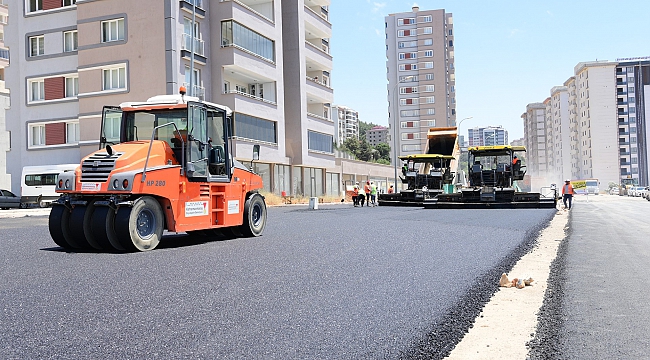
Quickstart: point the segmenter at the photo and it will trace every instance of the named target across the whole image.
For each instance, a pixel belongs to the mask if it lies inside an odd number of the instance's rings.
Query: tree
[[[380,143],[374,147],[378,151],[379,155],[379,159],[381,159],[388,160],[390,164],[390,153],[391,149],[389,145],[385,143]]]
[[[368,142],[364,140],[360,141],[360,145],[357,154],[356,154],[358,159],[366,162],[370,161],[372,148]]]
[[[376,126],[378,126],[376,124],[363,122],[364,121],[359,121],[359,139],[364,140],[366,139],[366,132]]]

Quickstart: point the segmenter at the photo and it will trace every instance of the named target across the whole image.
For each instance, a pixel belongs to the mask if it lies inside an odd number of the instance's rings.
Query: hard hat
[[[571,180],[570,179],[566,179],[565,182],[570,182]]]

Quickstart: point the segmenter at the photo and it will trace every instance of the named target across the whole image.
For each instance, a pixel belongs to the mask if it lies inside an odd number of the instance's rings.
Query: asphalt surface
[[[165,236],[159,248],[151,252],[122,254],[61,251],[48,236],[47,217],[0,218],[0,237],[4,247],[0,255],[0,359],[49,358],[247,358],[281,359],[442,358],[453,348],[497,288],[499,275],[508,271],[521,256],[532,248],[537,235],[555,210],[432,210],[388,207],[354,208],[349,205],[321,206],[320,210],[307,210],[305,205],[269,208],[267,229],[260,238],[198,241],[184,235]]]
[[[570,212],[570,228],[569,235],[560,246],[557,257],[552,266],[551,277],[545,298],[545,304],[540,311],[538,327],[535,338],[531,343],[530,359],[648,359],[650,352],[650,340],[647,335],[650,321],[650,304],[647,300],[647,290],[650,285],[648,274],[650,267],[650,250],[648,241],[650,237],[650,225],[646,215],[650,210],[650,202],[639,198],[600,195],[587,198],[581,197]]]

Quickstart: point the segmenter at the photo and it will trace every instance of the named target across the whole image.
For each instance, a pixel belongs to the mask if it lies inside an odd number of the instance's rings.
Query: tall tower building
[[[650,95],[650,58],[644,58],[624,60],[618,63],[616,70],[616,90],[618,125],[618,137],[620,161],[620,182],[636,184],[646,186],[650,185],[650,168],[649,164],[650,154],[650,106],[645,105],[646,94]]]
[[[391,14],[385,18],[388,90],[389,114],[389,122],[391,130],[391,147],[397,150],[397,156],[425,152],[428,129],[434,127],[456,126],[456,120],[453,17],[451,13],[446,13],[444,9],[436,10],[421,10],[415,5],[410,12]]]
[[[359,115],[357,111],[348,107],[340,105],[334,105],[332,108],[332,115],[335,125],[335,141],[338,146],[350,138],[359,139]]]
[[[548,162],[546,144],[547,140],[546,127],[546,105],[543,103],[531,103],[526,106],[526,112],[521,116],[524,123],[524,145],[527,149],[527,153],[526,157],[527,161],[527,173],[533,176],[545,175],[547,171],[547,164]]]
[[[9,64],[9,51],[5,46],[4,42],[5,26],[8,22],[8,6],[2,2],[0,5],[0,188],[5,189],[11,189],[11,177],[10,173],[7,169],[6,154],[11,149],[10,134],[6,129],[6,110],[10,105],[10,97],[9,92],[5,85],[5,69]]]
[[[468,134],[469,146],[483,146],[504,145],[508,145],[508,132],[503,127],[499,126],[488,126],[486,127],[476,127],[468,129]]]

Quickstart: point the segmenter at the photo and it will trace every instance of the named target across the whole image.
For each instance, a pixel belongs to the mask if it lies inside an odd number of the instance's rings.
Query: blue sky
[[[473,116],[462,123],[461,134],[467,135],[467,127],[494,125],[501,125],[508,130],[510,140],[523,137],[523,124],[520,117],[528,103],[540,102],[549,96],[551,87],[563,84],[573,73],[574,67],[578,62],[644,56],[650,56],[650,0],[636,0],[624,2],[593,0],[536,1],[526,0],[495,1],[477,0],[441,0],[437,1],[416,1],[421,9],[443,9],[453,14],[454,21],[457,106],[457,120]],[[387,14],[410,11],[414,1],[396,0],[333,0],[330,7],[330,18],[333,28],[331,47],[334,63],[332,74],[335,104],[345,105],[357,110],[362,121],[387,125],[387,92],[384,18]]]

